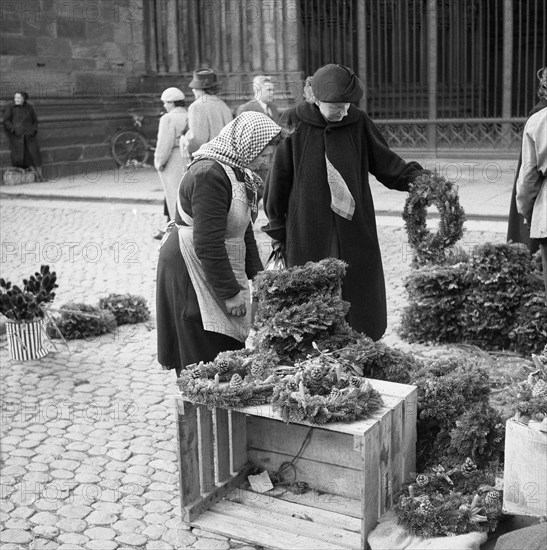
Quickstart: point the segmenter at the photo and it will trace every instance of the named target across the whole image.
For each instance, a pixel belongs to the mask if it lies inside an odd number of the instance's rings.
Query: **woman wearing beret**
[[[224,126],[230,122],[233,118],[230,108],[216,95],[220,88],[216,73],[212,69],[205,68],[194,71],[193,78],[189,85],[193,92],[196,100],[189,105],[189,129],[187,133],[181,140],[181,150],[186,150],[190,157],[204,144],[217,136]]]
[[[161,98],[166,112],[160,117],[154,160],[154,164],[163,186],[169,215],[169,219],[174,219],[179,184],[189,161],[188,157],[179,152],[179,139],[186,131],[188,127],[188,114],[185,106],[185,97],[183,92],[174,86],[163,91]]]
[[[388,188],[407,191],[411,182],[424,171],[416,162],[407,163],[391,150],[378,129],[366,113],[353,105],[361,99],[363,92],[360,82],[351,69],[340,65],[330,64],[317,70],[311,79],[312,98],[283,113],[280,124],[295,130],[277,149],[265,184],[264,203],[269,223],[263,228],[274,240],[274,247],[284,247],[288,266],[298,265],[328,257],[336,257],[349,263],[343,287],[343,298],[351,304],[347,320],[353,328],[377,341],[384,334],[387,322],[385,285],[373,203],[368,177],[369,172]]]
[[[6,108],[3,118],[3,122],[4,128],[8,136],[11,155],[11,160],[12,166],[26,169],[31,167],[36,174],[38,181],[44,181],[42,170],[42,163],[41,154],[37,138],[38,126],[38,121],[34,108],[28,101],[29,95],[23,91],[17,91],[14,95],[14,102]]]
[[[260,179],[254,172],[269,162],[282,129],[264,114],[249,112],[240,115],[225,127],[218,136],[198,150],[180,185],[175,219],[162,242],[158,263],[156,296],[158,361],[165,369],[175,369],[178,376],[189,364],[212,361],[219,352],[243,348],[250,329],[251,317],[251,304],[248,280],[253,278],[262,267],[252,227],[257,215],[257,189]]]

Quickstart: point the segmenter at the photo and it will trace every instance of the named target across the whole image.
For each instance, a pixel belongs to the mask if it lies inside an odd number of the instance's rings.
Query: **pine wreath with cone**
[[[372,387],[366,379],[345,373],[340,366],[334,366],[321,355],[295,364],[298,370],[294,375],[286,376],[275,385],[271,402],[274,410],[278,411],[285,422],[307,421],[314,424],[322,424],[335,421],[354,421],[369,416],[379,409],[383,404],[380,393]]]

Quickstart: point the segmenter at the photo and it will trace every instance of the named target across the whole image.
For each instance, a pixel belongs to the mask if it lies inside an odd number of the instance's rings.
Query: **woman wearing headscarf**
[[[251,319],[251,304],[248,280],[253,278],[262,266],[253,232],[253,224],[257,214],[257,189],[261,179],[253,172],[269,161],[282,129],[265,115],[249,111],[240,115],[225,127],[217,137],[199,149],[180,184],[175,219],[162,242],[157,269],[157,303],[158,361],[166,369],[175,369],[178,375],[187,365],[201,361],[212,361],[219,352],[243,348],[250,329]]]
[[[508,223],[507,242],[522,243],[526,245],[532,254],[536,253],[538,249],[538,241],[530,237],[530,226],[524,223],[524,219],[519,213],[517,207],[516,195],[518,178],[522,163],[522,147],[521,147],[511,196]],[[537,75],[539,82],[537,93],[539,101],[532,109],[529,113],[529,117],[542,110],[547,107],[547,66],[538,70]]]
[[[384,334],[387,322],[385,285],[373,203],[368,177],[369,172],[388,188],[407,191],[411,182],[424,171],[417,162],[407,163],[391,150],[378,129],[366,113],[353,105],[361,99],[363,92],[360,81],[351,69],[340,65],[329,64],[317,70],[311,79],[311,97],[283,114],[280,124],[295,130],[277,149],[265,184],[264,203],[269,222],[263,229],[274,239],[274,246],[284,248],[288,266],[301,265],[308,261],[318,261],[326,257],[335,257],[348,262],[348,268],[343,287],[343,298],[351,304],[347,320],[353,328],[376,340]]]
[[[3,125],[8,137],[11,155],[11,162],[13,166],[26,169],[32,167],[37,177],[38,181],[44,181],[42,170],[42,159],[37,137],[38,127],[38,120],[34,108],[28,101],[29,95],[24,91],[17,91],[14,95],[13,103],[6,107],[3,117]]]

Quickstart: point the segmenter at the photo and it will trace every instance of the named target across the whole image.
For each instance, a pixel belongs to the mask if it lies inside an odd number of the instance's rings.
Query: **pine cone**
[[[434,510],[434,508],[429,498],[424,498],[426,499],[423,499],[419,506],[418,510],[420,514],[425,515],[425,516],[433,514]]]
[[[416,477],[416,484],[420,487],[424,487],[428,485],[429,481],[428,475],[420,474]]]
[[[487,492],[484,498],[485,503],[489,506],[495,506],[499,504],[501,499],[499,491],[494,490]]]
[[[360,388],[362,381],[363,380],[359,377],[355,376],[351,376],[349,381],[351,385],[352,385],[357,388]]]
[[[251,366],[250,371],[252,375],[258,378],[262,377],[264,373],[264,366],[260,363],[253,363]]]
[[[535,384],[532,389],[532,396],[535,397],[547,396],[547,384],[543,379],[539,379]]]
[[[320,366],[317,365],[312,367],[310,373],[310,377],[314,380],[319,380],[323,378],[323,374],[322,370]]]
[[[297,391],[298,389],[298,384],[294,377],[295,376],[291,377],[287,383],[287,388],[292,391]]]
[[[241,389],[243,385],[243,381],[240,375],[236,373],[231,377],[230,382],[230,388],[236,390],[237,390]]]
[[[470,476],[473,472],[477,470],[477,466],[476,465],[471,458],[468,457],[464,462],[461,467],[461,472],[464,477],[470,477]]]
[[[341,394],[340,390],[338,388],[334,387],[333,387],[330,392],[330,396],[333,397],[339,397]]]

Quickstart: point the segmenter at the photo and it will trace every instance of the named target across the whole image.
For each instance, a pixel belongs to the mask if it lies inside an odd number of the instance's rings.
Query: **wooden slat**
[[[401,402],[392,409],[391,436],[391,470],[392,482],[391,493],[392,495],[401,489],[404,475],[404,436],[403,413],[404,402]]]
[[[214,434],[215,470],[215,484],[227,479],[231,475],[230,460],[229,452],[226,451],[229,449],[229,432],[228,411],[225,409],[215,408],[213,411],[214,429],[215,435]]]
[[[288,534],[299,535],[312,539],[317,543],[331,544],[339,548],[357,548],[360,544],[360,535],[352,532],[330,526],[326,527],[317,523],[293,517],[283,513],[278,513],[270,510],[268,514],[264,514],[262,510],[258,510],[253,506],[247,506],[226,500],[214,505],[211,510],[218,513],[235,518],[239,521],[247,521],[255,525],[255,529],[259,530],[264,526],[276,528]]]
[[[297,455],[308,434],[309,430],[312,430],[311,435],[300,456],[304,459],[310,459],[349,468],[360,469],[362,462],[360,456],[353,451],[353,438],[347,434],[334,432],[320,428],[312,428],[293,423],[289,424],[270,419],[258,417],[247,417],[248,447],[258,450],[268,450],[293,457]]]
[[[195,501],[187,505],[182,508],[182,520],[187,523],[191,523],[204,512],[208,510],[212,505],[222,499],[231,491],[242,484],[249,474],[251,470],[251,465],[247,464],[238,474],[215,486],[211,492],[205,494],[201,494]]]
[[[380,499],[381,488],[380,483],[378,465],[380,461],[380,440],[381,432],[379,423],[376,423],[373,428],[357,442],[359,446],[355,448],[360,452],[364,462],[361,478],[362,496],[361,502],[362,506],[362,526],[361,530],[362,540],[362,547],[366,548],[366,541],[369,533],[376,525],[378,517],[378,503]]]
[[[176,399],[177,439],[179,470],[179,478],[181,499],[181,503],[183,507],[198,498],[200,494],[199,478],[197,474],[198,470],[197,424],[197,406],[178,398]]]
[[[335,495],[328,493],[321,493],[312,489],[302,494],[298,494],[288,491],[286,487],[278,486],[268,492],[267,494],[281,500],[294,503],[299,503],[311,508],[317,508],[322,510],[329,511],[361,520],[362,512],[360,499],[352,499],[339,495]]]
[[[251,522],[235,518],[219,513],[208,511],[203,514],[196,520],[192,522],[192,526],[233,538],[255,545],[271,549],[288,550],[340,550],[340,546],[321,542],[299,535],[288,533],[281,527],[276,528],[266,525],[261,525],[259,529]]]
[[[243,467],[247,462],[247,433],[246,429],[247,423],[246,415],[230,410],[228,412],[229,436],[229,444],[230,464],[231,474],[233,475]]]
[[[200,490],[203,495],[213,490],[215,486],[214,465],[214,450],[212,413],[206,406],[198,405],[197,412],[197,420],[199,471]]]
[[[367,418],[353,422],[334,422],[323,424],[319,426],[306,421],[299,421],[298,425],[309,426],[316,428],[319,427],[326,430],[360,436],[364,435],[373,428],[379,418],[390,412],[391,406],[400,401],[401,397],[387,395],[382,396],[385,406],[380,408],[377,412]],[[236,411],[254,416],[268,418],[284,422],[278,412],[274,410],[269,403],[264,405],[254,406],[238,409]]]
[[[416,471],[416,452],[417,430],[417,418],[418,396],[418,391],[416,387],[413,392],[406,397],[403,404],[403,466],[403,481],[409,478],[411,473]]]
[[[227,496],[227,499],[237,503],[263,510],[267,512],[283,513],[292,517],[297,517],[303,519],[309,517],[314,523],[325,526],[329,526],[344,530],[360,533],[361,523],[359,519],[343,514],[308,506],[303,502],[293,502],[277,498],[269,494],[271,492],[261,494],[241,489],[236,489]],[[300,497],[304,495],[293,495],[296,497]]]
[[[336,464],[331,464],[305,459],[299,459],[295,464],[297,481],[306,482],[311,487],[319,491],[351,498],[360,498],[361,494],[361,470],[341,467]],[[271,473],[276,472],[284,462],[290,462],[294,456],[274,452],[249,449],[248,454],[249,461],[261,468]],[[287,482],[293,482],[293,474],[291,469],[287,469]]]
[[[379,423],[380,428],[379,445],[379,460],[378,464],[380,497],[378,500],[378,517],[384,514],[391,506],[391,499],[392,477],[391,467],[392,425],[392,414],[383,417]],[[374,470],[374,466],[369,462],[365,462],[365,469],[370,469]],[[362,499],[367,502],[368,496],[366,489]]]

